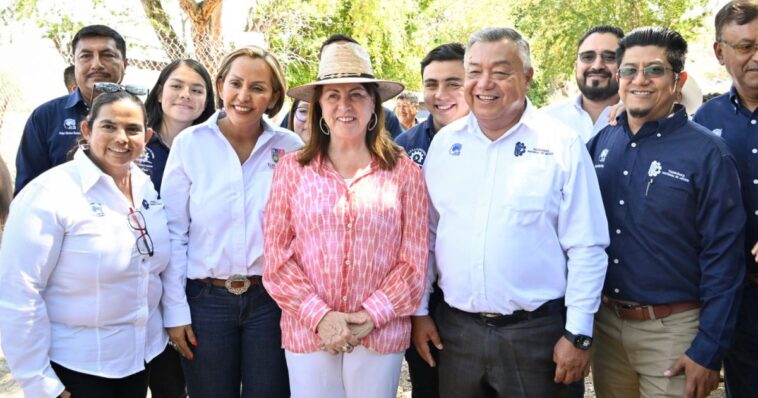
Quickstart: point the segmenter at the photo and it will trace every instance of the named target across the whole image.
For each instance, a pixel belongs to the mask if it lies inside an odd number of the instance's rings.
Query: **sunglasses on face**
[[[578,58],[582,63],[586,64],[590,64],[594,62],[598,56],[600,56],[604,64],[614,64],[616,61],[616,53],[612,51],[604,51],[600,53],[593,51],[587,51],[579,53]]]
[[[732,43],[722,40],[719,42],[732,48],[737,54],[742,55],[754,54],[757,49],[758,51],[758,43],[750,42]]]
[[[640,68],[633,66],[624,66],[618,69],[618,74],[619,78],[630,80],[634,79],[641,70],[643,75],[646,79],[657,78],[663,77],[666,71],[673,71],[672,68],[661,65],[650,65],[640,69]]]

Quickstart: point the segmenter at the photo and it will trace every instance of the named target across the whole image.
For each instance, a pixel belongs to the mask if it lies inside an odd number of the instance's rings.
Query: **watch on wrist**
[[[593,341],[592,337],[588,336],[579,334],[580,335],[575,335],[568,331],[569,330],[564,330],[564,337],[570,341],[575,347],[585,351],[589,350],[591,348]]]

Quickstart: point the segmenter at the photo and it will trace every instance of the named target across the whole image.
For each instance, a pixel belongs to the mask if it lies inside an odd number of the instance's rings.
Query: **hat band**
[[[372,74],[360,73],[333,73],[335,74],[330,74],[318,77],[317,80],[318,81],[341,78],[351,78],[356,77],[374,79],[376,78]]]

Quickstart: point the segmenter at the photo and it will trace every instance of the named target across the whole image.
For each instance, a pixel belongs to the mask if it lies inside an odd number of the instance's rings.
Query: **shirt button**
[[[617,235],[620,235],[621,234],[621,230],[620,229],[616,229],[616,231],[615,231]]]
[[[757,123],[756,120],[751,120],[750,124],[751,123],[753,125],[755,125]]]
[[[349,266],[350,264],[350,260],[345,260],[345,265]]]
[[[346,302],[347,300],[347,296],[343,296],[342,299],[343,302]]]
[[[621,291],[617,288],[615,288],[614,291],[615,293],[619,293]]]
[[[757,210],[754,212],[757,217],[758,215],[758,210]]]
[[[752,153],[756,154],[757,152],[758,154],[758,148],[753,148],[752,151]]]
[[[631,143],[631,147],[634,148],[638,145],[635,143]]]
[[[348,229],[352,228],[352,223],[347,223],[347,225],[346,225]]]
[[[619,200],[619,205],[624,205],[625,204],[624,200]]]
[[[656,135],[659,139],[661,137],[661,133],[657,133]]]
[[[616,257],[614,260],[613,258],[613,263],[616,264],[620,263],[619,262],[619,261]]]
[[[623,173],[623,175],[628,175],[629,174],[627,170],[624,170]]]
[[[758,179],[754,179],[753,182],[753,184],[758,184]]]

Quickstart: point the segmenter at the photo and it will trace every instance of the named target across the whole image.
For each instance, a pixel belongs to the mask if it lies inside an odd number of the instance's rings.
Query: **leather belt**
[[[498,327],[506,326],[516,324],[521,322],[546,316],[562,312],[565,308],[564,299],[561,298],[548,301],[533,311],[518,310],[509,315],[505,315],[494,313],[471,313],[449,306],[452,311],[466,315],[482,322],[487,326]]]
[[[225,287],[231,294],[240,295],[246,292],[250,286],[261,285],[262,283],[262,279],[260,275],[248,276],[238,275],[234,275],[227,279],[221,279],[211,278],[197,279],[198,282],[220,287]]]
[[[701,306],[700,301],[691,301],[666,304],[652,305],[647,305],[631,304],[618,301],[603,295],[602,302],[605,306],[613,310],[617,317],[621,319],[639,321],[660,319],[665,318],[671,315],[698,308]]]

